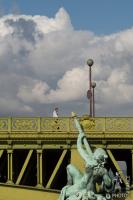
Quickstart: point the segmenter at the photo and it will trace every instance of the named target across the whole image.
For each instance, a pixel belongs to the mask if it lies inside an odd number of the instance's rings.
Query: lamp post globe
[[[93,59],[89,59],[87,60],[87,64],[90,68],[94,63]]]
[[[92,82],[91,84],[92,88],[95,88],[96,86],[96,82]]]

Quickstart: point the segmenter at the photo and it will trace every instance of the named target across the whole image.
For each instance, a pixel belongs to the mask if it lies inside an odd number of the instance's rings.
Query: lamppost
[[[95,97],[94,90],[96,86],[96,82],[92,82],[91,87],[92,85],[92,91],[93,105],[93,113],[92,111],[93,115],[91,116],[95,117]]]
[[[90,98],[90,117],[92,117],[92,92],[91,87],[92,89],[91,76],[91,68],[94,63],[95,62],[91,59],[89,59],[87,60],[87,64],[89,67],[89,90],[87,92],[87,96],[89,100]]]

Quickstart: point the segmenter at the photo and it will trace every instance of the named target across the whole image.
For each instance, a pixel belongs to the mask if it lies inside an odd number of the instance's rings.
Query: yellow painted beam
[[[0,150],[0,158],[1,158],[4,151],[5,150]]]
[[[63,160],[67,152],[67,150],[63,150],[62,154],[59,159],[57,164],[56,165],[56,166],[48,182],[46,186],[46,188],[50,188],[51,185],[55,177],[55,176],[57,173],[59,169],[59,167],[60,167]]]
[[[33,152],[33,150],[29,150],[28,154],[23,165],[19,175],[17,179],[16,184],[19,184],[27,167]]]
[[[0,199],[3,200],[24,200],[28,199],[31,200],[57,200],[59,197],[59,193],[53,191],[43,190],[38,190],[31,188],[33,189],[29,189],[25,187],[12,187],[8,186],[0,185]]]
[[[8,178],[7,183],[9,184],[13,184],[13,164],[12,166],[13,156],[12,158],[13,154],[13,150],[12,149],[8,149],[7,151],[7,155],[8,167]]]
[[[43,177],[42,166],[42,150],[40,149],[41,150],[37,150],[37,187],[42,188],[43,186],[43,180],[42,175]]]
[[[84,173],[85,165],[85,163],[79,154],[77,150],[78,149],[72,149],[71,152],[71,158],[70,163],[75,166],[83,173]]]
[[[112,150],[107,150],[108,154],[112,161],[120,176],[124,183],[127,188],[130,188],[129,184],[123,173],[123,172],[120,167],[118,163],[114,157],[111,151]]]

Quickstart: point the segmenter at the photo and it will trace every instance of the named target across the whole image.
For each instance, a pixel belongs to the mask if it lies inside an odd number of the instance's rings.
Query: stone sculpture
[[[108,157],[104,149],[100,148],[97,148],[93,153],[89,144],[86,138],[83,130],[79,122],[74,113],[72,113],[73,118],[74,116],[74,121],[79,133],[78,135],[77,142],[77,149],[80,155],[83,159],[85,162],[85,171],[83,175],[74,165],[70,164],[67,167],[67,185],[62,188],[59,200],[106,200],[106,199],[103,194],[110,193],[113,189],[113,182],[111,179],[107,170],[104,166]],[[96,183],[100,185],[100,194],[97,194],[96,187]]]

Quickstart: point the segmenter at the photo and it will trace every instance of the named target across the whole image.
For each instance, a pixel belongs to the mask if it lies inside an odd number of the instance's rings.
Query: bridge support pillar
[[[8,167],[8,175],[7,173],[8,177],[7,182],[9,184],[13,184],[13,171],[12,162],[13,150],[12,149],[8,149],[7,151],[7,155]]]
[[[43,188],[42,172],[42,149],[38,149],[37,152],[37,187],[42,188]]]

